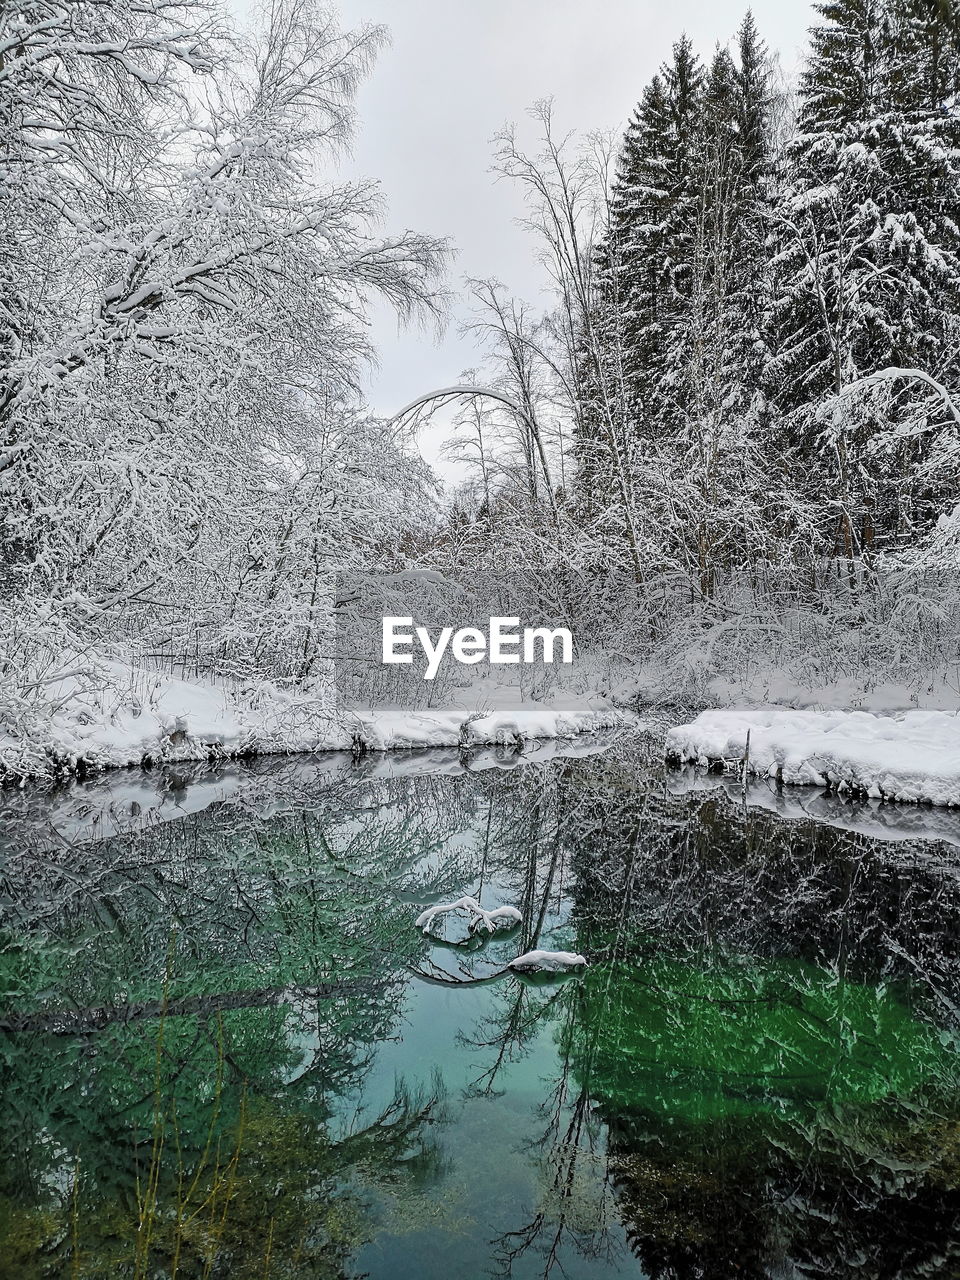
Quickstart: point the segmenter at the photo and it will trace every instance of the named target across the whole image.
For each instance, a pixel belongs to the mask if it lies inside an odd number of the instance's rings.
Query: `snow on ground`
[[[459,691],[457,700],[439,708],[412,711],[398,707],[358,708],[347,713],[346,723],[352,725],[367,749],[381,751],[403,748],[464,746],[469,747],[503,744],[521,745],[532,739],[562,739],[624,723],[628,717],[604,698],[596,695],[555,692],[543,701],[525,701],[515,685],[495,685],[486,680],[474,689]]]
[[[894,681],[865,682],[862,678],[848,677],[813,685],[803,683],[779,668],[753,673],[748,679],[716,678],[707,685],[707,693],[714,706],[775,703],[800,709],[819,710],[860,710],[879,715],[888,715],[914,710],[960,711],[960,688],[943,673],[915,678],[911,684]]]
[[[722,674],[700,671],[693,662],[696,653],[684,652],[682,661],[668,661],[662,653],[642,661],[613,664],[603,681],[598,671],[592,685],[607,688],[614,701],[621,705],[667,708],[681,706],[687,709],[775,704],[809,710],[862,710],[877,714],[892,714],[912,710],[960,711],[960,670],[953,668],[935,670],[890,664],[879,670],[850,660],[849,667],[856,674],[828,675],[828,652],[807,652],[798,657],[793,666],[767,661],[757,662],[752,653]]]
[[[703,765],[719,762],[731,766],[743,761],[750,732],[748,771],[782,781],[841,790],[851,789],[875,799],[924,802],[946,806],[960,805],[960,717],[938,710],[911,710],[887,717],[863,711],[814,711],[768,706],[713,709],[702,713],[691,723],[670,729],[666,739],[667,756]]]
[[[0,773],[32,775],[43,771],[36,762],[54,763],[65,769],[113,767],[246,754],[350,747],[350,735],[330,714],[328,698],[320,690],[290,691],[269,682],[255,684],[189,681],[161,672],[138,670],[123,663],[99,658],[64,663],[34,683],[30,698],[0,720]]]
[[[530,740],[566,738],[623,722],[627,716],[601,697],[558,693],[540,702],[524,701],[516,687],[483,681],[474,688],[457,691],[457,700],[439,708],[413,710],[396,707],[339,707],[328,683],[297,690],[266,682],[184,680],[162,672],[140,670],[114,660],[86,657],[64,660],[43,674],[28,674],[18,695],[0,696],[0,776],[38,776],[57,770],[89,769],[258,754],[352,750],[382,751],[423,747],[471,747],[499,744],[521,746]]]

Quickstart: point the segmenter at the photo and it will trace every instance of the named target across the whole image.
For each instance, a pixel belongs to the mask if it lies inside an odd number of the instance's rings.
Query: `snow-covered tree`
[[[830,509],[830,542],[849,557],[883,540],[910,538],[937,513],[937,494],[911,479],[923,465],[928,432],[913,416],[915,401],[904,383],[900,402],[887,400],[882,411],[868,396],[855,411],[849,399],[833,408],[823,399],[840,397],[849,386],[885,368],[917,368],[951,385],[958,375],[957,316],[960,311],[960,128],[954,107],[958,72],[944,58],[934,23],[922,22],[899,0],[838,0],[819,7],[822,24],[813,30],[810,59],[802,81],[797,135],[789,148],[787,181],[778,213],[777,291],[768,387],[780,408],[793,411],[791,445],[803,459],[819,459],[818,480]],[[899,420],[901,440],[893,451],[873,449],[887,413]]]
[[[4,10],[2,181],[12,195],[5,224],[14,270],[3,295],[13,334],[3,353],[0,452],[6,590],[68,616],[85,634],[135,635],[146,648],[176,652],[187,643],[210,662],[222,656],[292,676],[309,672],[334,570],[394,537],[402,503],[381,477],[421,485],[396,442],[357,410],[360,372],[370,352],[363,316],[367,297],[379,293],[403,315],[435,312],[434,279],[444,246],[410,232],[386,239],[375,230],[382,204],[376,186],[324,181],[319,171],[350,133],[353,94],[384,35],[377,27],[347,33],[313,0],[272,0],[262,32],[245,43],[227,37],[208,5],[150,0],[64,5],[51,1]]]

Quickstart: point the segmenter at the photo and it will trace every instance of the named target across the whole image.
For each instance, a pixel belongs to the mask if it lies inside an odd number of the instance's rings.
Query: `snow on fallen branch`
[[[582,954],[562,951],[532,950],[510,961],[506,968],[519,971],[557,972],[572,968],[586,966],[587,962]]]
[[[514,906],[499,906],[490,911],[484,910],[473,897],[465,895],[453,903],[431,905],[419,915],[415,923],[425,934],[429,933],[434,919],[441,914],[457,911],[467,912],[471,917],[468,928],[471,935],[484,928],[490,933],[495,932],[501,924],[509,926],[520,923],[523,915]],[[578,953],[535,949],[524,953],[509,961],[505,967],[481,980],[489,981],[491,977],[501,976],[510,971],[555,973],[583,967],[587,964],[586,958]],[[454,980],[456,985],[463,985],[464,979]],[[467,984],[477,979],[466,979]]]
[[[499,906],[490,911],[483,909],[474,898],[466,895],[454,902],[447,904],[436,904],[423,911],[415,922],[415,927],[421,928],[424,934],[428,934],[435,918],[441,914],[454,911],[464,911],[472,916],[468,928],[472,934],[482,928],[493,934],[499,927],[505,927],[522,922],[522,914],[513,906]]]

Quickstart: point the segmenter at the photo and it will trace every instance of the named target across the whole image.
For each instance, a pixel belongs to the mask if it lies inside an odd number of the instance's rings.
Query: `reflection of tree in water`
[[[605,819],[575,854],[578,943],[596,963],[578,989],[578,1011],[563,1048],[609,1129],[610,1167],[633,1249],[653,1278],[801,1275],[899,1277],[954,1274],[960,1254],[960,1065],[957,1054],[959,884],[955,877],[920,861],[921,849],[876,846],[830,829],[774,821],[711,798],[678,802],[655,792],[612,791],[603,776],[593,785],[581,775],[586,807]]]
[[[573,1252],[600,1271],[609,1260],[618,1212],[644,1270],[665,1280],[793,1273],[872,1278],[950,1274],[956,1270],[960,1142],[955,1010],[960,1006],[960,882],[923,859],[931,846],[882,846],[805,823],[782,823],[711,796],[670,797],[630,759],[602,758],[461,777],[365,778],[353,773],[271,808],[224,808],[63,854],[26,846],[0,869],[6,907],[0,953],[0,1067],[7,1124],[0,1136],[0,1228],[9,1275],[104,1274],[166,1274],[339,1276],[374,1229],[378,1186],[405,1200],[443,1173],[431,1135],[440,1088],[409,1095],[343,1129],[344,1099],[360,1091],[377,1045],[396,1031],[411,970],[443,980],[480,980],[536,944],[584,950],[592,964],[584,979],[542,984],[509,976],[488,989],[484,1015],[462,1040],[477,1054],[470,1098],[498,1096],[509,1068],[550,1062],[526,1152],[539,1192],[489,1249],[502,1274],[559,1274]],[[464,947],[431,945],[411,928],[414,906],[468,892],[521,907],[521,929]]]
[[[543,1125],[526,1145],[528,1157],[538,1170],[539,1194],[526,1221],[491,1242],[498,1275],[510,1276],[516,1266],[531,1256],[537,1257],[538,1274],[548,1277],[557,1269],[562,1276],[565,1250],[598,1264],[611,1265],[617,1257],[617,1247],[607,1231],[617,1212],[607,1171],[605,1129],[586,1091],[579,1087],[573,1073],[573,1057],[563,1054],[559,1070],[537,1110]],[[568,1035],[576,1015],[576,982],[570,981],[536,1007],[542,1018],[556,1018],[562,1035]]]
[[[633,1249],[651,1280],[725,1280],[734,1275],[759,1278],[775,1275],[822,1276],[845,1280],[955,1275],[958,1262],[957,1124],[946,1144],[934,1138],[929,1118],[916,1127],[932,1139],[927,1145],[912,1128],[909,1115],[890,1116],[888,1129],[875,1131],[876,1148],[859,1149],[870,1122],[862,1115],[849,1115],[846,1128],[831,1136],[818,1125],[807,1132],[780,1133],[775,1126],[740,1120],[654,1132],[644,1116],[615,1117],[605,1107],[602,1113],[611,1118],[610,1168]],[[938,1161],[941,1172],[928,1168],[928,1154]],[[941,1174],[951,1167],[946,1183]]]
[[[840,1277],[951,1274],[958,1251],[960,1092],[955,1012],[960,1002],[960,884],[928,859],[930,846],[883,846],[807,823],[784,823],[709,796],[669,797],[630,767],[610,758],[497,780],[482,862],[496,883],[513,885],[525,911],[524,947],[536,945],[545,920],[569,900],[580,949],[594,962],[585,979],[553,991],[534,991],[512,979],[496,991],[494,1008],[467,1039],[483,1057],[472,1090],[492,1094],[505,1067],[532,1053],[545,1024],[551,1022],[560,1047],[560,1073],[541,1105],[544,1125],[528,1149],[542,1170],[542,1196],[526,1221],[494,1243],[505,1275],[535,1254],[543,1275],[562,1265],[563,1247],[602,1259],[608,1182],[587,1172],[609,1143],[609,1170],[632,1245],[651,1277],[770,1275],[778,1268]],[[478,972],[472,955],[460,958],[458,977]],[[588,1186],[594,1217],[586,1227],[581,1195]]]
[[[522,1144],[529,1162],[536,1170],[537,1195],[524,1220],[491,1242],[491,1256],[498,1275],[509,1276],[519,1267],[527,1274],[561,1274],[571,1253],[599,1267],[613,1264],[618,1248],[607,1229],[614,1219],[613,1193],[606,1174],[604,1127],[572,1074],[572,1057],[564,1055],[555,1078],[544,1082],[544,1095],[537,1108],[539,1123],[533,1136]],[[579,766],[566,764],[547,769],[530,769],[503,776],[477,779],[488,800],[479,860],[483,874],[497,886],[497,897],[521,907],[524,923],[503,950],[503,957],[542,946],[566,945],[564,921],[570,905],[572,857],[581,833],[581,804],[576,782]],[[461,1042],[476,1051],[479,1071],[466,1088],[467,1097],[491,1097],[501,1091],[500,1080],[506,1069],[536,1052],[538,1040],[554,1026],[565,1032],[576,1015],[578,980],[570,975],[511,976],[494,989],[490,1010]],[[475,951],[443,966],[453,981],[481,981],[491,965],[477,964]]]
[[[451,826],[451,797],[434,788],[375,783],[316,799],[312,811],[269,817],[210,811],[130,837],[31,859],[29,848],[3,868],[8,895],[0,958],[4,1013],[0,1069],[5,1124],[0,1139],[0,1232],[4,1241],[0,1275],[128,1274],[262,1275],[269,1259],[305,1275],[337,1276],[370,1231],[365,1186],[413,1188],[441,1172],[428,1127],[438,1116],[438,1090],[411,1096],[402,1087],[383,1113],[339,1132],[336,1099],[359,1088],[373,1051],[399,1019],[408,961],[420,944],[410,928],[408,897],[443,892],[463,872],[454,862],[432,873],[428,867]]]
[[[437,1112],[438,1097],[399,1095],[380,1115],[337,1138],[326,1099],[307,1084],[284,1081],[291,1060],[282,1010],[232,1012],[207,1019],[157,1018],[152,1025],[104,1033],[92,1043],[51,1043],[49,1037],[13,1037],[4,1049],[4,1115],[17,1123],[4,1131],[0,1215],[4,1246],[0,1274],[24,1276],[155,1274],[260,1276],[270,1255],[277,1269],[297,1263],[303,1275],[340,1276],[351,1254],[369,1234],[364,1184],[416,1184],[440,1171],[426,1128]]]

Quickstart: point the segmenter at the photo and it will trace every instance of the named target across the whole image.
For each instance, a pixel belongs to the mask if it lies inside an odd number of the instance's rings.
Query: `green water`
[[[465,769],[450,756],[408,757],[399,776],[341,760],[137,775],[135,804],[130,776],[0,808],[0,1277],[483,1277],[860,1277],[960,1276],[960,887],[956,851],[929,841],[882,843],[812,823],[783,821],[705,792],[671,796],[641,746],[621,744],[590,758]],[[523,926],[485,941],[448,919],[443,938],[425,938],[412,926],[420,906],[465,894],[520,907]],[[591,963],[582,975],[543,982],[501,973],[507,959],[534,946],[582,951]]]

